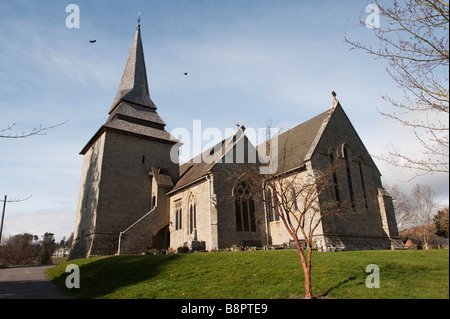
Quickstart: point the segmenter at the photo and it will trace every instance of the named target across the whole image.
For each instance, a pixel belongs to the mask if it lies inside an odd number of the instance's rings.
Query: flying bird
[[[88,42],[93,43],[97,42],[95,41],[97,40],[91,40]]]
[[[187,76],[188,74],[188,72],[185,72],[184,75]]]

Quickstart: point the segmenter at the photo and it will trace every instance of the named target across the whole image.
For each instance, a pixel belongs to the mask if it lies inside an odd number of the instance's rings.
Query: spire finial
[[[138,24],[140,27],[141,17],[140,19],[141,12],[139,11],[138,17],[137,22],[138,20]]]
[[[337,95],[335,91],[331,91],[333,92],[331,93],[333,97],[333,98],[332,108],[335,108],[339,102],[338,101],[336,97]]]

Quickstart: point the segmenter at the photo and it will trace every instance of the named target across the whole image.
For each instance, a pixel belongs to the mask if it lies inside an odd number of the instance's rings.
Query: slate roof
[[[172,178],[168,175],[166,173],[165,175],[163,170],[159,168],[153,167],[151,167],[151,172],[154,177],[157,184],[159,186],[163,187],[172,188],[174,185],[172,181]]]
[[[278,172],[285,172],[301,166],[309,159],[318,141],[332,111],[328,110],[278,136],[278,153],[279,163]],[[180,178],[171,192],[174,192],[192,183],[205,177],[215,164],[215,162],[211,163],[206,163],[203,159],[207,158],[212,149],[221,149],[221,154],[225,154],[232,146],[229,142],[234,135],[232,136],[194,158],[180,167]],[[265,142],[256,147],[259,152],[267,146]]]
[[[211,169],[215,166],[219,159],[224,157],[227,152],[232,148],[243,135],[243,129],[240,127],[229,137],[195,157],[188,162],[180,166],[180,178],[173,189],[169,193],[175,192],[193,183],[206,177]],[[233,137],[237,137],[233,142]]]
[[[334,108],[326,111],[278,136],[278,147],[279,165],[277,173],[285,172],[302,166],[311,156]],[[230,141],[238,131],[236,131],[234,135],[212,147],[188,162],[180,166],[180,178],[170,193],[174,192],[204,178],[214,166],[217,162],[207,163],[203,160],[207,158],[212,149],[221,149],[220,154],[225,154],[234,145]],[[266,147],[266,143],[262,143],[256,148],[260,153]]]
[[[334,108],[332,108],[297,126],[283,133],[278,136],[278,173],[285,172],[302,166],[305,162],[309,160],[332,112]],[[258,150],[266,145],[264,142],[257,147]]]

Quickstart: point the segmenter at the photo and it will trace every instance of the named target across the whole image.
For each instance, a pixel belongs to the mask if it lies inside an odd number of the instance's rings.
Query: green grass
[[[304,292],[303,283],[303,275],[297,250],[277,250],[273,251],[228,252],[182,254],[163,256],[114,256],[75,260],[61,264],[51,269],[47,273],[51,280],[67,294],[76,298],[115,298],[138,299],[143,298],[210,299],[238,299],[257,298],[270,299],[301,298]],[[444,250],[416,251],[368,251],[331,253],[313,252],[312,273],[313,292],[317,297],[338,298],[381,298],[386,299],[433,298],[449,298],[449,250]],[[70,262],[80,266],[80,289],[67,289],[64,282],[69,274],[64,271]],[[365,271],[368,264],[377,264],[380,269],[380,288],[367,289],[365,282],[368,275]]]

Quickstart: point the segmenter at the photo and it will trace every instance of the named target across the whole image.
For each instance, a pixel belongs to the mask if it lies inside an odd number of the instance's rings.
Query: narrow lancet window
[[[331,167],[333,174],[333,182],[335,197],[336,201],[340,202],[341,201],[340,197],[338,181],[336,173],[335,158],[335,157],[332,152],[330,155]]]
[[[175,202],[175,230],[178,230],[182,229],[182,202],[183,201],[179,200]]]
[[[362,163],[361,159],[358,164],[359,164],[359,169],[361,181],[363,193],[364,202],[366,210],[367,209],[368,209],[367,197],[365,184],[364,179],[362,164]]]
[[[351,175],[350,162],[349,156],[349,152],[347,149],[347,147],[344,147],[344,156],[346,169],[348,185],[350,197],[351,204],[352,208],[355,208],[355,201],[353,187]]]
[[[192,197],[190,202],[189,211],[189,231],[191,235],[197,227],[196,222],[196,206],[195,202],[194,197]]]

